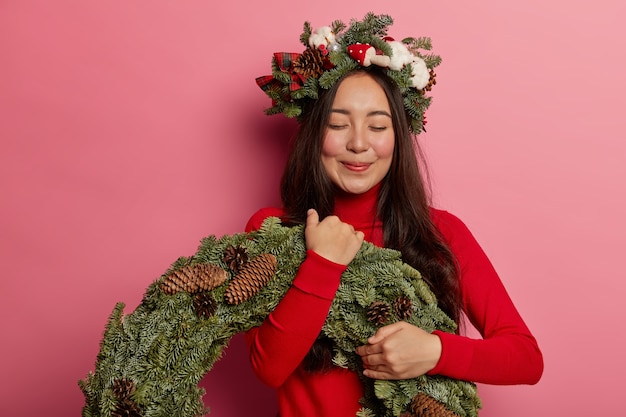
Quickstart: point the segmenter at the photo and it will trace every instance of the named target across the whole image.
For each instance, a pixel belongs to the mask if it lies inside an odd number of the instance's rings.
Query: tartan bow
[[[293,71],[293,64],[301,54],[297,53],[278,52],[273,55],[273,62],[278,69],[282,72],[290,75],[291,79],[289,86],[289,91],[295,91],[304,85],[305,79],[301,74],[298,74]],[[275,87],[281,87],[281,82],[272,75],[267,75],[256,78],[257,85],[264,91],[270,90]]]

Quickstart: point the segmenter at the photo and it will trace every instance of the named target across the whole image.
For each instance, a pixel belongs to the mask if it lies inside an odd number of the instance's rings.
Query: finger
[[[368,344],[375,344],[379,343],[386,338],[395,333],[401,330],[403,326],[402,322],[398,322],[379,328],[374,335],[368,338]]]
[[[366,369],[363,371],[363,375],[369,378],[380,380],[385,380],[392,379],[392,375],[389,373],[384,371],[380,371],[371,369]]]
[[[364,357],[370,355],[381,353],[382,353],[382,347],[379,345],[373,345],[369,344],[367,345],[363,345],[356,348],[356,352],[359,356]]]
[[[316,210],[311,208],[307,211],[306,226],[307,227],[314,226],[318,224],[319,224],[319,215]]]
[[[386,365],[386,363],[382,354],[372,354],[366,355],[361,357],[362,363],[365,369],[381,370],[376,368],[382,367]]]

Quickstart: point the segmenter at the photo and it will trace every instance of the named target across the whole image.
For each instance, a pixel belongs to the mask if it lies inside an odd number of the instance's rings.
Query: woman
[[[407,111],[403,93],[385,66],[369,65],[346,71],[329,89],[320,89],[318,98],[304,104],[300,127],[284,171],[281,184],[282,208],[264,208],[254,214],[248,222],[247,231],[256,230],[267,216],[278,216],[287,224],[305,224],[307,256],[296,275],[292,287],[262,325],[249,331],[246,336],[254,371],[263,382],[277,388],[280,417],[299,416],[355,416],[363,390],[357,373],[331,365],[332,347],[327,339],[318,338],[343,273],[365,240],[380,246],[400,250],[404,261],[420,271],[437,297],[442,309],[458,323],[464,314],[484,337],[477,340],[461,335],[436,331],[430,333],[404,322],[384,326],[356,351],[363,361],[365,376],[376,379],[407,379],[427,374],[492,384],[535,384],[543,372],[542,356],[535,339],[521,318],[491,264],[465,225],[450,213],[429,207],[428,198],[420,173],[411,129],[415,122]]]

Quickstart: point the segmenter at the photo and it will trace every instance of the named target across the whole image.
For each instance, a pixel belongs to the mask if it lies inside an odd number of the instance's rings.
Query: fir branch
[[[388,15],[376,15],[369,11],[361,22],[354,19],[351,20],[350,26],[344,33],[343,41],[348,45],[359,42],[362,43],[371,43],[375,37],[383,37],[387,35],[389,26],[393,25],[393,19]]]
[[[411,52],[417,53],[421,50],[432,50],[432,40],[428,37],[421,37],[417,38],[411,37],[407,37],[401,41],[406,44]]]
[[[309,39],[312,33],[312,29],[311,25],[309,21],[305,21],[303,27],[303,31],[300,37],[300,41],[305,47],[309,47]]]
[[[330,26],[333,33],[338,34],[342,32],[347,26],[346,25],[343,21],[339,20],[336,20],[331,23],[331,26]]]

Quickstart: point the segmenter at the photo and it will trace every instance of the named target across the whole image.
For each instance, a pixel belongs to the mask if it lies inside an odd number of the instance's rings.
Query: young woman
[[[488,259],[465,225],[450,213],[430,207],[426,190],[420,172],[411,127],[411,115],[405,111],[405,96],[385,67],[370,65],[349,70],[327,89],[320,89],[318,98],[305,105],[300,127],[285,168],[281,185],[283,208],[263,208],[251,216],[246,231],[256,230],[267,216],[280,217],[285,224],[304,224],[307,254],[289,291],[261,326],[246,334],[253,369],[263,382],[277,389],[280,416],[355,416],[364,390],[356,373],[332,365],[332,345],[319,335],[343,273],[359,249],[364,239],[379,246],[400,250],[404,261],[420,271],[437,297],[441,308],[458,323],[464,314],[480,332],[482,340],[436,331],[430,333],[404,322],[384,326],[356,351],[363,361],[365,376],[376,379],[407,379],[427,374],[492,384],[535,384],[543,372],[542,356],[535,339],[520,316]]]

